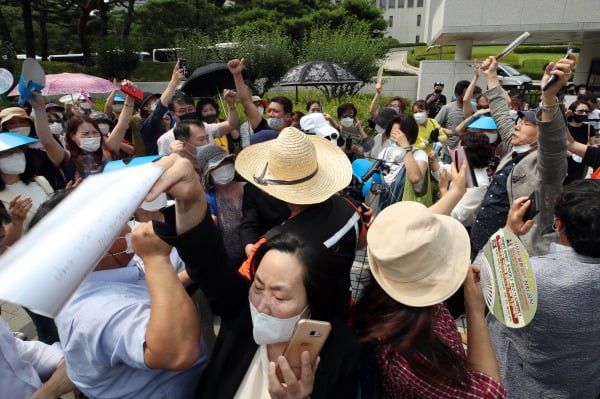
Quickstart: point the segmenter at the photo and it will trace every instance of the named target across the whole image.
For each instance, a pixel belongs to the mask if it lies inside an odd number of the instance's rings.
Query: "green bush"
[[[118,37],[111,37],[99,42],[97,46],[97,54],[95,57],[95,61],[99,68],[101,76],[109,79],[116,78],[119,80],[129,78],[139,63],[139,57],[131,42],[126,39]]]
[[[140,62],[137,68],[133,72],[130,79],[135,82],[151,82],[170,81],[174,65],[174,63],[161,63],[148,61],[146,62]]]
[[[40,63],[46,74],[57,74],[65,72],[74,73],[83,73],[91,75],[100,76],[100,69],[95,66],[85,66],[79,63],[75,63],[58,61],[41,61]]]
[[[397,39],[393,38],[384,38],[382,39],[383,43],[383,46],[387,49],[395,48],[397,47],[401,47],[401,44]]]
[[[370,35],[368,23],[359,23],[345,24],[341,27],[335,28],[325,25],[314,27],[305,37],[301,46],[302,51],[299,62],[306,62],[319,60],[333,62],[345,66],[355,74],[364,83],[353,85],[343,85],[318,87],[325,95],[338,97],[355,94],[365,83],[370,82],[376,73],[380,63],[386,53],[382,39],[378,38],[374,39]]]
[[[519,46],[513,51],[518,54],[533,53],[560,53],[565,54],[567,50],[567,46]],[[578,46],[572,46],[571,49],[575,52],[579,53],[580,47]]]
[[[519,70],[520,72],[529,76],[533,79],[537,80],[542,78],[544,73],[544,69],[548,62],[547,60],[539,59],[531,59],[527,60],[524,60],[522,65]]]

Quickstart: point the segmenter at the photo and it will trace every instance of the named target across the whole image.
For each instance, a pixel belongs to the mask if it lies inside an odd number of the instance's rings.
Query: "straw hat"
[[[15,117],[27,119],[33,122],[33,118],[31,118],[23,108],[17,107],[9,107],[0,111],[0,125],[4,125],[4,123]]]
[[[448,216],[435,214],[420,203],[406,201],[394,204],[386,208],[378,215],[367,234],[368,248],[368,257],[372,275],[386,293],[400,303],[415,307],[424,307],[440,303],[454,294],[463,283],[470,265],[470,244],[468,234],[460,222]]]
[[[289,127],[282,130],[276,139],[266,142],[249,146],[240,152],[236,159],[236,169],[241,176],[254,185],[272,196],[286,202],[294,204],[313,204],[322,202],[347,186],[351,182],[352,172],[350,161],[342,150],[327,140],[318,136],[308,135],[293,127]]]

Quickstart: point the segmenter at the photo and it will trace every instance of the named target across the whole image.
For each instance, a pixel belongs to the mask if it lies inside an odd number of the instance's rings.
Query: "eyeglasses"
[[[345,118],[354,118],[354,114],[343,114],[342,117]]]
[[[577,109],[576,108],[575,113],[582,114],[589,114],[589,110],[585,109]]]

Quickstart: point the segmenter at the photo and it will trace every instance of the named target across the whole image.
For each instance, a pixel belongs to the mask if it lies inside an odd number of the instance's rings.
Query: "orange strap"
[[[245,277],[250,280],[252,280],[250,267],[254,256],[256,252],[260,247],[261,245],[267,241],[267,239],[263,237],[263,238],[259,239],[259,241],[255,243],[247,259],[243,262],[241,266],[239,267],[238,272]]]

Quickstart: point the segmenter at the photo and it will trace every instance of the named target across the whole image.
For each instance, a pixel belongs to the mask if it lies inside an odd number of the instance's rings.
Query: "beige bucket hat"
[[[470,263],[470,244],[467,232],[460,222],[448,216],[433,213],[421,203],[406,201],[394,204],[386,208],[378,215],[367,234],[368,250],[368,257],[372,275],[386,293],[399,302],[408,306],[419,307],[431,306],[442,302],[454,294],[464,282]]]
[[[294,204],[313,204],[322,202],[347,186],[351,182],[352,171],[349,159],[340,148],[323,138],[306,134],[295,128],[289,127],[282,130],[277,138],[266,142],[252,145],[241,151],[237,156],[235,165],[237,172],[249,182],[274,197],[286,202]]]

